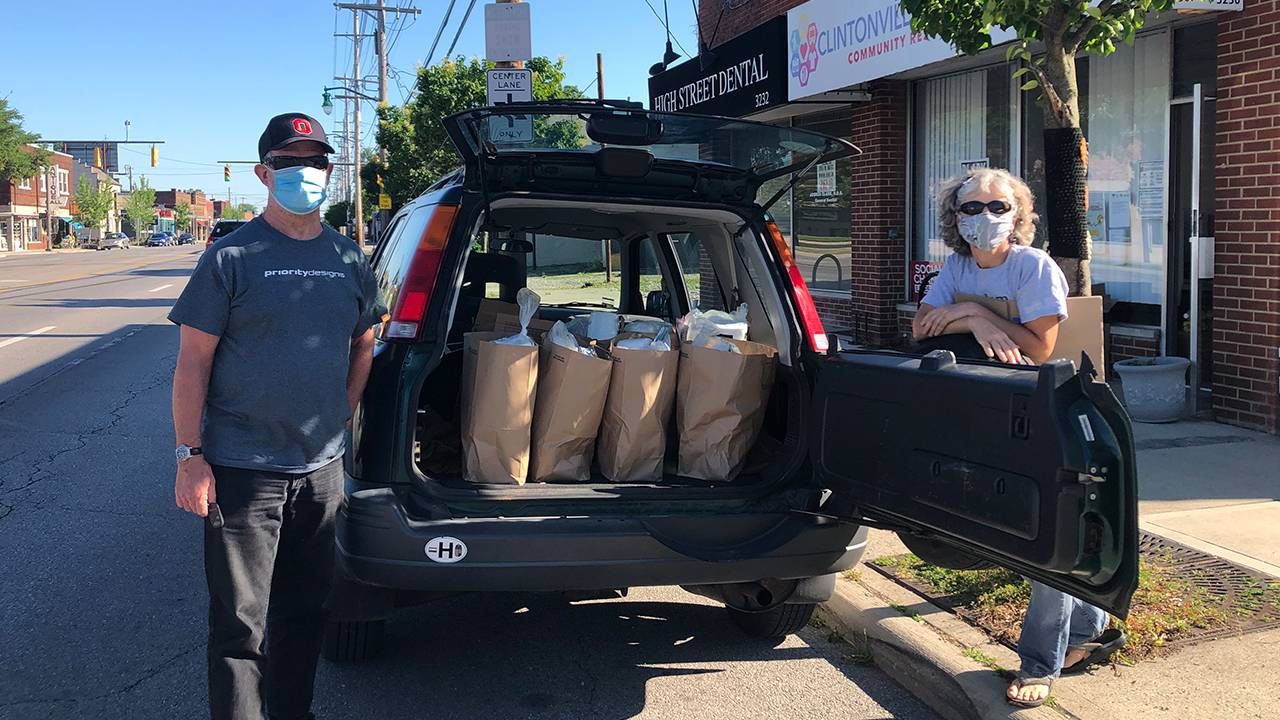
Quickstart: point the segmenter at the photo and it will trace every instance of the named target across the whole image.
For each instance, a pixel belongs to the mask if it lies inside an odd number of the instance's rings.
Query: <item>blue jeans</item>
[[[1021,660],[1021,676],[1030,678],[1053,677],[1060,675],[1068,647],[1080,645],[1095,638],[1105,629],[1108,619],[1105,611],[1064,593],[1031,580],[1031,598],[1023,624],[1017,650]]]

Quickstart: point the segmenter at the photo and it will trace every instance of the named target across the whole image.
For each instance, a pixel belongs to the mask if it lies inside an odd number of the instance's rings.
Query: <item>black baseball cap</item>
[[[310,140],[321,144],[327,153],[335,153],[334,149],[327,141],[323,126],[313,118],[303,113],[286,113],[272,117],[258,142],[260,160],[264,160],[268,153],[297,142]]]

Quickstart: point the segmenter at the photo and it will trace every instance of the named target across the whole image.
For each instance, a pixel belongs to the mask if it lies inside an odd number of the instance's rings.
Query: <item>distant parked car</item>
[[[173,238],[172,234],[164,231],[152,234],[148,239],[146,244],[151,247],[162,246],[167,246],[173,244]]]
[[[216,222],[206,241],[206,249],[218,240],[245,225],[251,221],[245,220],[237,220],[221,219]]]
[[[193,244],[195,240],[194,236],[190,233],[183,233],[178,236],[176,244],[180,245]]]
[[[100,235],[94,247],[98,250],[121,249],[128,249],[130,244],[129,238],[121,232],[107,232]]]

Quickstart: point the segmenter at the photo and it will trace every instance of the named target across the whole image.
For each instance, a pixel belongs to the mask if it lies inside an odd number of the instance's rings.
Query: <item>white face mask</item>
[[[985,209],[980,215],[969,215],[961,214],[957,223],[957,228],[963,239],[973,247],[989,252],[995,251],[1001,244],[1006,242],[1014,229],[1015,219],[1013,209],[1001,215],[993,215]]]

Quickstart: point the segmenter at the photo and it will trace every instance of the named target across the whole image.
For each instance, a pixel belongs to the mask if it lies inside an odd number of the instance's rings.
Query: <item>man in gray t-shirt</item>
[[[322,610],[333,579],[334,519],[343,491],[343,455],[347,422],[364,389],[372,359],[373,327],[382,317],[375,283],[363,252],[355,243],[319,222],[330,170],[327,154],[333,152],[318,121],[293,112],[272,118],[260,139],[256,174],[271,192],[263,215],[218,241],[204,253],[168,318],[180,326],[180,349],[174,381],[173,407],[178,467],[174,497],[181,508],[206,518],[204,543],[205,569],[210,596],[208,656],[210,714],[215,719],[308,718],[325,616]]]

